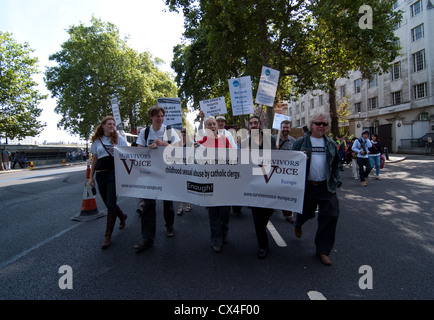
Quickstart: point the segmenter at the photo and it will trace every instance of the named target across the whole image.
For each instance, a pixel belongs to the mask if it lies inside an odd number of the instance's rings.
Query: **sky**
[[[163,0],[30,0],[0,0],[0,30],[10,32],[15,40],[20,43],[27,42],[34,51],[33,55],[39,58],[40,75],[34,79],[39,83],[38,89],[40,93],[49,95],[48,100],[42,100],[40,107],[44,110],[38,120],[48,123],[44,130],[36,139],[40,144],[44,141],[51,142],[61,141],[68,142],[80,142],[79,138],[57,128],[57,124],[62,117],[54,112],[56,103],[45,86],[43,79],[46,67],[56,65],[49,61],[49,56],[61,50],[61,44],[69,39],[66,31],[70,26],[81,24],[90,25],[90,21],[93,16],[105,22],[110,22],[116,25],[119,29],[121,37],[129,36],[128,45],[139,52],[149,51],[154,57],[162,58],[166,63],[161,67],[164,71],[173,72],[170,66],[173,56],[173,47],[177,44],[182,42],[183,24],[183,17],[181,13],[169,12]]]

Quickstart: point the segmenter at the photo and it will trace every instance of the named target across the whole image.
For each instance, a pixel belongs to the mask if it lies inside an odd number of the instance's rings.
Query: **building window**
[[[362,83],[361,79],[358,79],[354,81],[355,91],[355,93],[360,93],[361,91],[361,81]]]
[[[397,91],[392,93],[392,105],[398,105],[402,103],[402,91]]]
[[[319,103],[321,107],[323,104],[323,95],[320,95],[319,98]]]
[[[288,109],[288,115],[291,116],[292,116],[292,107]]]
[[[396,80],[400,78],[401,64],[401,62],[398,62],[393,64],[391,72],[392,76],[392,81]]]
[[[310,101],[310,105],[311,109],[314,109],[314,101],[313,97]]]
[[[345,97],[346,93],[346,86],[344,85],[340,87],[340,92],[341,98]]]
[[[413,66],[414,72],[417,72],[422,70],[425,69],[425,50],[421,50],[413,54]]]
[[[417,120],[426,121],[430,120],[429,119],[429,113],[427,112],[422,112],[417,116]]]
[[[413,17],[421,13],[422,11],[422,0],[418,0],[420,1],[416,1],[413,5],[410,6],[411,16],[412,17]]]
[[[426,83],[418,84],[413,86],[413,95],[415,99],[423,98],[427,96],[427,83],[425,82]]]
[[[301,112],[304,112],[305,110],[305,106],[304,102],[301,102]]]
[[[378,104],[378,100],[377,97],[372,97],[374,98],[369,98],[368,101],[368,107],[370,110],[375,109],[376,109]]]
[[[361,113],[361,102],[357,102],[359,103],[355,103],[355,112],[359,113],[360,111]]]
[[[412,29],[411,30],[411,36],[412,42],[413,42],[420,39],[424,37],[424,24],[422,24]]]
[[[393,9],[397,9],[398,7],[398,1],[395,1],[393,5]]]
[[[376,75],[372,76],[369,80],[369,88],[376,87],[377,85],[377,76]]]

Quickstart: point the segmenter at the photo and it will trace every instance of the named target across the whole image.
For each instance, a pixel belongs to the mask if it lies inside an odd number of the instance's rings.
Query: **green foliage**
[[[337,135],[338,126],[334,82],[341,77],[346,77],[351,70],[360,70],[364,78],[385,71],[398,54],[398,48],[394,34],[394,27],[401,18],[401,13],[393,10],[393,0],[323,0],[301,1],[267,0],[166,0],[166,4],[174,11],[182,10],[185,18],[185,30],[184,35],[188,43],[175,47],[173,67],[177,74],[176,80],[180,90],[180,97],[198,107],[198,101],[227,93],[227,78],[251,75],[254,86],[258,84],[262,65],[281,71],[276,100],[294,97],[314,89],[329,91],[330,109],[333,134]],[[373,14],[373,29],[360,29],[359,22],[361,16],[358,9],[363,5],[371,6]]]
[[[158,70],[159,59],[153,59],[149,52],[138,53],[127,46],[127,38],[121,39],[118,28],[113,24],[92,18],[91,26],[79,25],[68,28],[69,39],[61,45],[62,50],[50,56],[50,60],[57,62],[57,66],[47,68],[45,81],[48,89],[57,100],[55,111],[63,116],[58,126],[80,136],[83,140],[88,138],[102,117],[112,114],[111,99],[115,97],[119,99],[120,114],[123,121],[128,123],[131,128],[147,123],[147,111],[151,105],[155,104],[158,97],[177,95],[177,89],[169,74]]]
[[[39,60],[30,56],[34,50],[30,48],[28,43],[20,44],[15,41],[10,33],[0,31],[0,136],[7,137],[11,139],[17,138],[20,139],[29,136],[34,136],[40,133],[45,125],[36,119],[40,116],[42,110],[38,108],[39,102],[47,97],[42,95],[36,90],[37,82],[33,80],[33,76],[39,73],[37,62]]]

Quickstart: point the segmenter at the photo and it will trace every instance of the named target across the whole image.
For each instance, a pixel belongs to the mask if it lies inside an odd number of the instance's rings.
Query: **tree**
[[[30,56],[34,50],[30,48],[28,43],[21,44],[15,41],[10,33],[6,32],[0,31],[0,136],[6,137],[12,139],[16,138],[20,139],[29,136],[35,136],[42,132],[45,125],[37,120],[43,110],[39,108],[39,102],[47,97],[45,95],[41,95],[36,88],[37,82],[33,80],[33,76],[38,74],[39,72],[37,63],[38,59]]]
[[[329,91],[330,109],[332,120],[332,130],[335,135],[338,129],[334,83],[340,77],[344,77],[352,70],[361,70],[365,78],[388,69],[388,64],[399,54],[393,29],[400,19],[400,13],[393,11],[393,1],[333,0],[294,1],[274,0],[222,0],[218,1],[206,0],[165,0],[170,9],[176,11],[182,9],[185,19],[185,35],[190,44],[176,47],[173,67],[178,74],[176,79],[183,97],[195,101],[204,94],[216,91],[226,91],[227,78],[251,74],[253,83],[257,84],[261,66],[265,65],[281,72],[276,100],[283,98],[295,97],[314,89],[321,89]],[[369,4],[374,16],[373,29],[362,29],[359,25],[360,18],[359,9],[365,4]]]
[[[75,134],[79,134],[81,138],[88,139],[94,128],[104,116],[112,114],[111,99],[115,97],[119,99],[121,119],[132,127],[145,123],[147,111],[160,95],[177,95],[176,87],[168,74],[158,70],[159,58],[153,60],[152,56],[147,52],[139,54],[127,46],[127,38],[121,39],[118,28],[113,24],[92,17],[90,26],[83,25],[73,26],[68,29],[69,39],[62,44],[62,50],[50,56],[50,60],[56,61],[58,65],[46,69],[46,86],[51,92],[53,97],[57,98],[56,112],[62,115],[59,125]]]
[[[304,40],[299,34],[304,22],[303,13],[306,7],[303,2],[295,2],[288,5],[288,1],[280,0],[264,0],[253,2],[249,0],[228,1],[209,1],[167,0],[166,3],[170,9],[176,11],[182,9],[184,14],[186,27],[184,35],[189,41],[189,45],[178,45],[174,50],[174,60],[172,66],[177,74],[176,80],[180,90],[180,98],[190,101],[197,109],[199,100],[225,95],[229,92],[227,79],[249,75],[252,77],[253,90],[257,90],[262,66],[267,66],[281,71],[281,79],[276,100],[286,96],[292,85],[294,79],[305,81],[303,71],[305,55],[294,55],[295,42]]]
[[[310,45],[312,62],[308,65],[311,73],[318,81],[318,85],[329,92],[329,103],[332,122],[332,133],[335,138],[339,134],[337,104],[335,91],[335,83],[337,79],[347,77],[350,71],[360,70],[364,79],[368,79],[375,75],[389,70],[390,64],[399,54],[398,38],[394,34],[394,28],[401,19],[401,12],[393,10],[394,0],[377,1],[373,0],[317,0],[311,2],[309,9],[312,15],[312,20],[307,34]],[[365,16],[367,20],[372,19],[372,28],[365,28],[366,21],[362,21]]]

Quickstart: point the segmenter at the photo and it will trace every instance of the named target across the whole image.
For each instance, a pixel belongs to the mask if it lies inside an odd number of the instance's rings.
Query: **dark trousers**
[[[103,201],[107,208],[108,214],[114,214],[119,215],[121,212],[121,210],[117,204],[116,188],[115,181],[115,174],[113,170],[97,172],[95,177],[98,187],[99,193]]]
[[[153,243],[155,238],[156,228],[156,199],[144,199],[144,204],[143,213],[141,216],[141,231],[144,242],[148,242]],[[164,200],[163,203],[164,208],[164,212],[165,228],[173,227],[174,219],[174,215],[173,202]]]
[[[223,241],[224,236],[228,233],[229,218],[230,214],[231,206],[220,206],[218,207],[209,207],[208,210],[209,219],[211,234],[211,246],[221,246]]]
[[[370,173],[372,169],[371,165],[370,164],[369,158],[362,158],[358,157],[357,159],[357,163],[359,168],[359,174],[360,180],[361,182],[365,181],[365,179]]]
[[[256,234],[259,248],[262,249],[268,249],[268,237],[266,228],[269,220],[273,212],[273,209],[255,207],[251,207],[254,224]]]
[[[335,235],[337,223],[340,211],[338,198],[336,193],[332,193],[327,190],[327,185],[326,183],[316,186],[306,183],[303,210],[303,214],[297,213],[296,221],[293,225],[301,227],[306,221],[315,217],[315,213],[317,206],[319,210],[318,215],[318,226],[315,238],[315,242],[317,253],[329,255],[333,247],[335,240]]]

